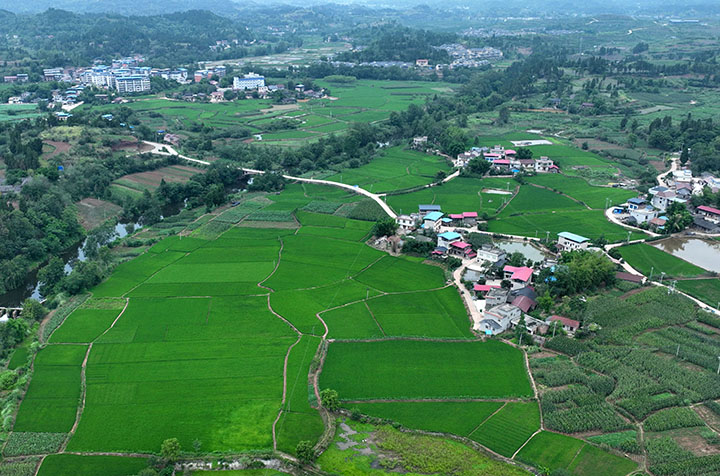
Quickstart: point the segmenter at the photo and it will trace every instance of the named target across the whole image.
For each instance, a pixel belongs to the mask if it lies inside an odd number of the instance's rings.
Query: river
[[[24,285],[4,294],[0,295],[0,307],[20,307],[25,299],[30,298],[42,301],[42,297],[39,290],[41,284],[37,279],[38,269],[28,272]],[[87,260],[83,250],[86,241],[84,240],[60,255],[65,264],[64,270],[67,275],[72,271],[76,263]],[[128,224],[117,223],[115,227],[115,233],[109,242],[124,237],[128,235]],[[132,223],[132,231],[139,229],[140,225]]]

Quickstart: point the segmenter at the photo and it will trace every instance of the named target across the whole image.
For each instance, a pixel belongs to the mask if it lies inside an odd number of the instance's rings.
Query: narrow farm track
[[[514,460],[519,452],[531,441],[534,436],[543,431],[544,431],[541,425],[541,428],[540,428],[533,433],[513,454],[511,458],[512,459]]]
[[[491,414],[484,419],[469,433],[468,432],[468,437],[472,435],[474,433],[486,422],[506,407],[508,402],[504,402],[502,406],[501,406]]]
[[[372,193],[360,187],[332,181],[317,179],[299,177],[287,175],[282,175],[285,179],[293,181],[337,187],[368,197],[377,203],[389,217],[395,219],[397,215],[387,203],[383,200],[380,195]],[[144,142],[154,148],[146,153],[151,153],[159,155],[176,156],[184,160],[201,165],[210,165],[210,162],[192,158],[179,154],[174,148],[169,145],[145,141]],[[260,170],[245,168],[240,168],[243,172],[251,174],[263,174],[266,172]]]
[[[287,392],[287,371],[290,354],[292,350],[302,339],[303,335],[298,331],[298,335],[297,339],[288,349],[284,360],[283,373],[283,388],[280,409],[272,425],[273,450],[277,451],[277,444],[276,427],[284,410],[283,408],[286,402]],[[269,306],[269,299],[268,304]]]
[[[90,343],[81,366],[81,395],[80,404],[77,409],[76,413],[76,417],[72,427],[67,437],[61,446],[59,453],[64,452],[70,440],[76,431],[85,408],[87,390],[86,371],[88,359],[94,343]]]
[[[343,403],[355,404],[372,403],[413,403],[436,402],[440,403],[449,402],[465,403],[466,402],[496,402],[501,403],[522,402],[526,402],[528,399],[516,398],[498,398],[494,399],[480,398],[427,398],[405,399],[378,399],[356,400],[343,400]]]

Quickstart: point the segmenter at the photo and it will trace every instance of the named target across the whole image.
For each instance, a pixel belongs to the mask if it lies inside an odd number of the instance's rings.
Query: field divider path
[[[288,349],[284,360],[283,373],[283,386],[282,397],[279,411],[272,425],[273,450],[277,452],[277,442],[276,427],[281,417],[284,410],[283,408],[286,402],[287,392],[287,371],[290,354],[292,350],[302,339],[303,335],[298,331],[298,335],[297,339]],[[268,303],[269,305],[269,298]]]
[[[87,364],[93,345],[92,341],[88,346],[84,359],[81,365],[81,396],[80,403],[76,411],[76,417],[72,427],[60,448],[59,453],[63,453],[67,447],[70,440],[75,434],[85,407],[87,390],[86,373]]]
[[[387,335],[384,330],[380,324],[377,320],[373,312],[369,306],[366,299],[365,299],[364,304],[365,306],[368,311],[376,324],[383,335],[383,336],[387,337]]]
[[[528,184],[532,186],[538,188],[547,190],[552,192],[557,193],[583,206],[589,210],[594,210],[590,206],[583,202],[563,192],[556,191],[549,187],[533,183]]]
[[[374,403],[422,403],[426,402],[439,403],[449,402],[454,403],[479,402],[495,402],[507,404],[508,403],[520,403],[528,401],[520,398],[469,398],[407,398],[388,399],[378,398],[363,400],[341,400],[345,403],[353,404]],[[493,413],[493,414],[500,410],[500,409]]]
[[[502,409],[506,407],[508,402],[503,402],[505,403],[490,415],[481,421],[472,431],[468,433],[467,437],[469,438],[476,431],[485,423],[491,418],[501,411]]]
[[[535,436],[541,432],[544,431],[542,427],[542,426],[538,429],[514,452],[511,458],[512,459],[514,460],[517,455],[532,439]]]

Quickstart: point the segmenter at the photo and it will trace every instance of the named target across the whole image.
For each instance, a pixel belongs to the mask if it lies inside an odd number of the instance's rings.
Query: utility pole
[[[627,243],[629,243],[631,234],[633,232],[629,231],[628,232],[627,239]]]
[[[553,339],[555,336],[555,334],[557,326],[557,321],[554,321],[553,330]]]
[[[662,284],[662,281],[666,273],[665,272],[661,272],[661,277],[659,283]]]
[[[676,357],[680,356],[679,355],[680,344],[678,344],[676,352]]]
[[[717,374],[720,374],[720,356],[718,356],[719,362],[718,371],[717,369]]]
[[[651,266],[651,272],[649,277],[649,281],[652,281],[652,278],[654,270],[654,266]],[[720,301],[719,304],[720,306]]]
[[[549,243],[549,231],[546,231],[546,244]]]

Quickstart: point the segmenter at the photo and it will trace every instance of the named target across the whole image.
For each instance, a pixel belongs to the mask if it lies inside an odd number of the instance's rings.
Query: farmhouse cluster
[[[507,149],[499,144],[492,147],[474,147],[467,151],[458,155],[453,162],[454,166],[460,168],[466,167],[474,158],[481,157],[492,165],[494,169],[500,172],[517,173],[523,172],[548,173],[559,173],[559,168],[550,158],[543,156],[536,159],[522,157],[515,149]]]
[[[612,211],[617,216],[625,223],[629,225],[650,229],[657,232],[663,232],[668,219],[667,213],[669,208],[675,203],[681,204],[691,211],[693,218],[692,227],[702,232],[715,233],[720,231],[720,210],[706,205],[692,206],[691,199],[694,195],[701,195],[706,187],[713,193],[720,191],[720,180],[712,174],[706,172],[699,177],[694,177],[689,169],[672,170],[661,182],[662,184],[650,188],[647,193],[628,199],[626,203],[614,207]]]
[[[557,256],[543,252],[543,258],[536,262],[518,266],[510,264],[510,252],[490,241],[474,247],[468,240],[470,229],[476,226],[478,221],[478,212],[467,212],[452,214],[444,214],[439,204],[418,205],[418,213],[398,216],[396,220],[400,234],[412,236],[405,239],[434,244],[434,248],[430,254],[436,259],[445,260],[453,258],[461,260],[465,271],[461,279],[472,288],[473,296],[472,305],[476,308],[470,310],[474,320],[474,329],[487,335],[496,335],[515,327],[522,319],[529,332],[540,341],[544,340],[543,335],[555,328],[561,328],[568,333],[574,333],[580,326],[579,322],[560,316],[552,316],[544,321],[528,314],[538,306],[537,295],[532,284],[540,269],[550,268],[553,272],[558,265]],[[557,237],[556,247],[559,253],[589,249],[590,239],[571,232],[560,232]]]

